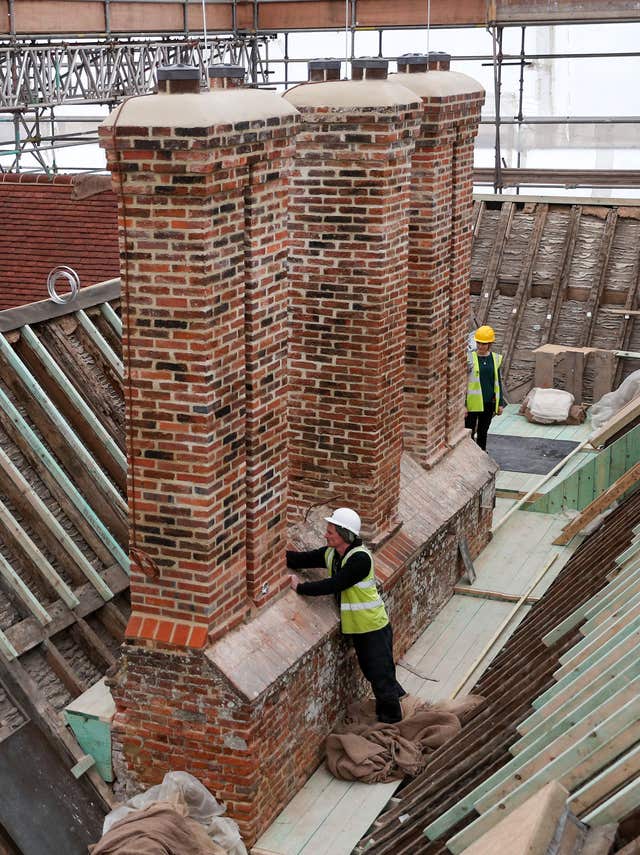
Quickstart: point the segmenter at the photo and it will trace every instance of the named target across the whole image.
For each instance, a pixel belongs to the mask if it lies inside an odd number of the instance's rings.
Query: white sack
[[[543,424],[563,423],[568,419],[571,406],[574,402],[574,397],[571,393],[561,390],[536,387],[529,392],[523,404],[529,411],[532,421]]]

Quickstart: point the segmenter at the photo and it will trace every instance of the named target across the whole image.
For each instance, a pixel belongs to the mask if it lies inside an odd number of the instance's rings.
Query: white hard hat
[[[358,536],[361,528],[361,520],[358,514],[350,508],[343,507],[335,510],[331,517],[324,518],[327,522],[348,530]]]

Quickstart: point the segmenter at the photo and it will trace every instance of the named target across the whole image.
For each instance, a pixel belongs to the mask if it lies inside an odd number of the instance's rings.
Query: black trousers
[[[371,685],[376,701],[376,714],[380,722],[392,723],[401,721],[402,713],[399,698],[405,695],[405,691],[397,681],[393,653],[393,638],[391,624],[380,629],[366,633],[355,634],[351,636],[362,673]]]
[[[465,427],[470,429],[472,433],[472,437],[483,450],[486,450],[487,436],[490,424],[495,413],[495,398],[490,403],[485,404],[483,412],[467,412],[465,419]]]

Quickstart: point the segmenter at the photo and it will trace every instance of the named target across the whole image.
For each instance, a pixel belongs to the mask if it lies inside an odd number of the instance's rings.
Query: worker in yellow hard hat
[[[476,348],[468,353],[468,382],[467,389],[465,426],[471,430],[472,436],[482,449],[486,450],[487,436],[490,424],[494,415],[500,415],[506,405],[503,390],[501,371],[502,355],[492,352],[492,346],[495,341],[495,333],[492,327],[484,325],[475,330],[474,339]]]

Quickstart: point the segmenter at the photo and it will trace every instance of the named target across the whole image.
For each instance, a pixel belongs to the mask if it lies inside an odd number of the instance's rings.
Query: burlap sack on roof
[[[378,722],[375,716],[375,702],[371,700],[349,706],[346,722],[326,738],[327,767],[335,777],[345,780],[355,780],[367,783],[380,783],[417,775],[427,765],[429,753],[456,736],[461,729],[462,722],[473,715],[483,702],[480,696],[468,696],[457,701],[445,701],[430,705],[410,695],[401,699],[403,720],[396,724],[385,724]]]
[[[103,836],[99,842],[89,848],[90,855],[226,855],[225,851],[210,839],[204,827],[194,820],[177,812],[174,807],[164,803],[156,803],[145,809],[131,814],[117,823]]]

